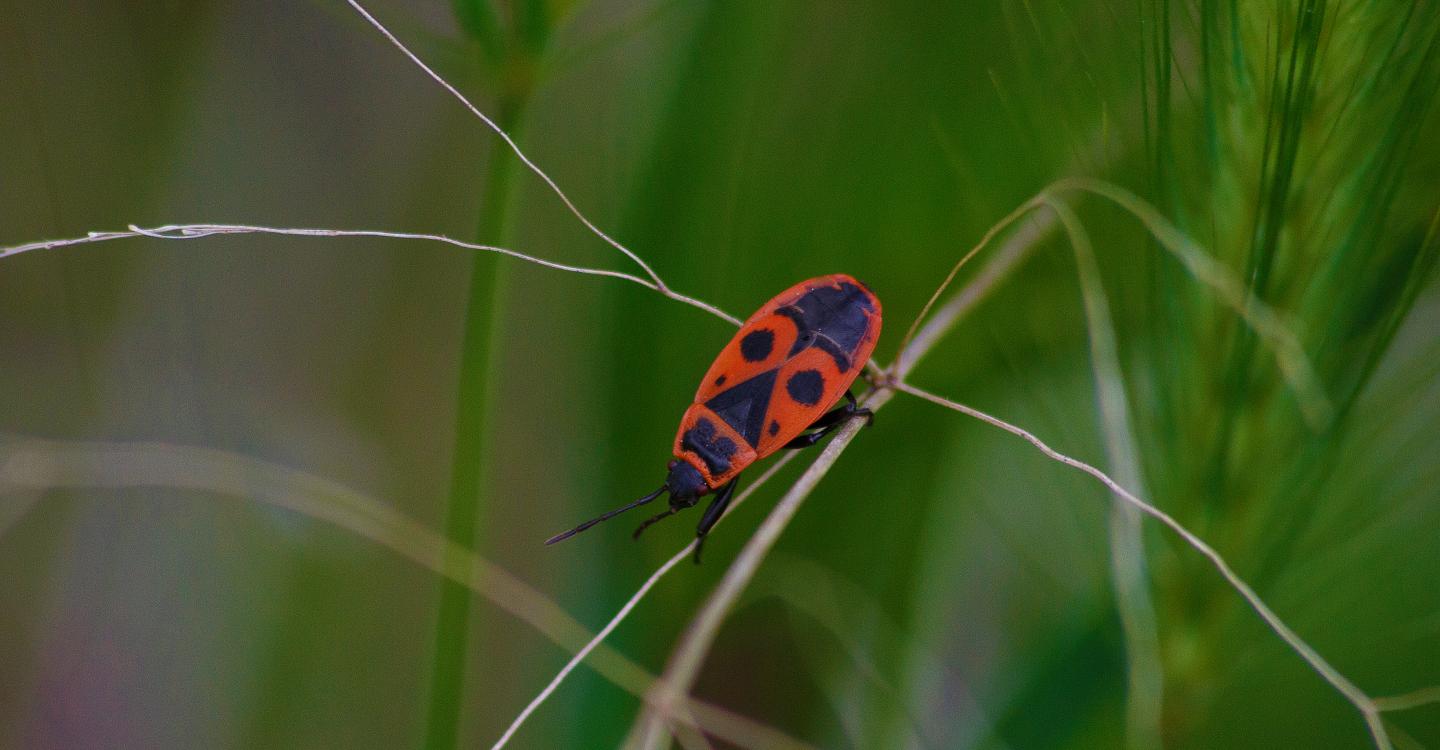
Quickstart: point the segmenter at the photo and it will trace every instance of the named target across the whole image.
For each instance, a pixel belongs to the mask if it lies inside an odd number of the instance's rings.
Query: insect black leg
[[[845,395],[847,403],[843,406],[826,413],[819,418],[808,428],[815,431],[797,437],[782,447],[789,449],[797,449],[812,446],[821,440],[840,425],[853,418],[862,417],[867,418],[867,425],[873,422],[873,413],[868,409],[859,407],[852,393],[847,391]]]
[[[679,508],[671,507],[665,511],[654,516],[644,521],[632,534],[632,538],[637,539],[646,528],[660,520],[676,513]]]
[[[680,510],[692,507],[698,503],[698,497],[688,498],[676,498],[672,495],[669,509],[650,518],[643,522],[633,533],[632,538],[638,539],[642,532],[651,525],[667,517],[676,513]]]
[[[697,528],[697,540],[694,559],[696,564],[700,563],[701,550],[707,535],[723,514],[731,501],[739,479],[735,479],[725,485],[706,509]]]
[[[797,449],[812,446],[821,440],[840,425],[847,421],[852,413],[848,406],[834,410],[823,415],[808,428],[815,431],[798,436],[783,446],[787,449]]]
[[[859,407],[858,403],[852,391],[848,391],[843,395],[848,404],[840,409],[850,417],[862,416],[867,420],[866,427],[872,425],[874,421],[874,413],[869,409]]]

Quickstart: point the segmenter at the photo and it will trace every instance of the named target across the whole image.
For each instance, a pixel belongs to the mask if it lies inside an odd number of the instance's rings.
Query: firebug
[[[713,363],[681,420],[665,482],[653,492],[547,540],[546,545],[562,541],[601,522],[669,493],[669,509],[645,521],[635,532],[636,537],[652,523],[695,505],[704,494],[716,493],[697,526],[696,562],[706,535],[724,513],[736,489],[738,475],[751,464],[783,448],[809,447],[852,417],[872,418],[869,411],[859,407],[849,389],[868,361],[881,330],[881,306],[877,297],[862,283],[847,275],[835,274],[803,281],[774,297],[747,320]],[[831,410],[843,398],[847,403]]]

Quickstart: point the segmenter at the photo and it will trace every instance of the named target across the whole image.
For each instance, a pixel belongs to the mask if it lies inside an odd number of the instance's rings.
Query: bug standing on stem
[[[601,522],[669,493],[669,509],[645,521],[634,533],[636,537],[654,522],[693,506],[706,494],[717,492],[698,524],[695,559],[698,564],[705,536],[724,513],[736,489],[738,475],[749,465],[783,448],[808,448],[852,417],[872,418],[869,410],[858,407],[849,389],[868,361],[881,329],[881,304],[866,286],[849,275],[835,274],[804,281],[777,295],[748,319],[711,366],[680,423],[665,483],[653,492],[547,540],[546,545],[562,541]],[[831,410],[843,398],[847,403]]]

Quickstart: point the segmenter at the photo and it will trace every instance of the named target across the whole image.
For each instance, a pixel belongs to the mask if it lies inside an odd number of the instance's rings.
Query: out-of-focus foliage
[[[1213,543],[1299,633],[1365,690],[1380,696],[1440,682],[1440,390],[1435,220],[1440,202],[1440,5],[1416,2],[689,2],[374,2],[370,8],[440,72],[501,120],[597,223],[644,256],[671,285],[743,316],[794,280],[842,270],[865,279],[886,303],[882,361],[948,268],[990,225],[1058,176],[1098,175],[1141,193],[1280,310],[1313,359],[1336,415],[1308,425],[1264,346],[1114,206],[1077,198],[1110,291],[1150,498]],[[730,329],[722,322],[633,285],[397,241],[240,237],[177,243],[133,239],[0,260],[0,433],[63,440],[155,441],[216,448],[305,470],[352,487],[469,546],[598,629],[650,571],[692,535],[694,516],[661,524],[633,543],[627,518],[550,549],[540,539],[652,488],[662,477],[676,420]],[[0,747],[160,746],[357,747],[488,744],[569,656],[522,622],[380,546],[303,515],[172,487],[48,492],[38,498],[0,488]],[[0,15],[0,245],[141,225],[191,221],[426,231],[491,241],[558,261],[627,269],[485,130],[341,2],[8,2]],[[697,695],[824,747],[1083,748],[1124,743],[1126,653],[1109,577],[1106,493],[1092,482],[992,429],[901,395],[847,452],[794,522],[710,655]],[[1277,639],[1193,551],[1153,528],[1146,535],[1165,681],[1161,736],[1167,748],[1363,747],[1368,738],[1356,712]],[[1086,461],[1104,464],[1074,262],[1057,236],[915,371],[915,383],[1005,416]],[[702,567],[677,568],[610,639],[620,651],[658,672],[679,632],[794,469],[718,530]],[[621,740],[639,702],[582,667],[516,737],[516,747],[607,747]],[[1440,744],[1440,705],[1386,716],[1401,746]]]

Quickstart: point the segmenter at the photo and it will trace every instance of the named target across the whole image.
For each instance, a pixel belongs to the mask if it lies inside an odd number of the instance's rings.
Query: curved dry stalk
[[[501,750],[536,709],[547,700],[572,671],[620,624],[663,576],[693,553],[697,541],[693,540],[653,572],[603,628],[599,631],[581,648],[572,657],[532,701],[526,705],[492,747],[492,750]],[[754,493],[797,455],[793,452],[787,454],[774,463],[753,483],[748,486],[734,498],[729,512],[716,522],[717,527]]]
[[[558,646],[572,652],[586,644],[591,652],[590,667],[613,684],[643,699],[655,677],[616,650],[598,645],[587,629],[546,596],[497,565],[440,537],[411,518],[357,491],[323,477],[235,453],[207,448],[153,443],[62,442],[0,434],[0,494],[22,493],[18,512],[26,511],[43,492],[64,488],[167,487],[259,501],[344,528],[471,589],[527,624]],[[733,744],[760,748],[781,747],[798,749],[811,747],[771,727],[702,701],[689,701],[681,706],[680,718]]]
[[[1118,501],[1112,505],[1109,526],[1112,578],[1124,636],[1128,676],[1127,697],[1127,744],[1132,750],[1161,747],[1161,726],[1164,680],[1156,614],[1150,594],[1141,513],[1131,505]],[[1089,237],[1078,217],[1063,200],[1047,196],[1044,200],[1063,225],[1074,251],[1086,318],[1096,396],[1108,462],[1120,485],[1133,488],[1137,494],[1147,494],[1128,407],[1128,401],[1110,307]]]
[[[667,297],[704,310],[738,327],[742,321],[717,307],[696,298],[673,291],[641,257],[603,231],[588,218],[550,176],[529,158],[510,135],[455,87],[430,67],[381,22],[356,0],[347,0],[348,4],[409,60],[456,99],[501,139],[527,168],[544,182],[574,216],[593,234],[626,256],[644,271],[648,280],[620,272],[559,264],[505,249],[468,243],[438,235],[347,230],[283,229],[212,224],[170,225],[146,231],[131,225],[128,232],[93,232],[82,238],[31,243],[0,249],[0,259],[23,252],[144,235],[168,239],[190,238],[185,232],[193,228],[195,237],[229,233],[257,232],[320,236],[386,236],[396,238],[429,239],[463,247],[500,253],[560,270],[626,279],[658,291]],[[167,232],[180,231],[182,235],[163,235]]]
[[[1382,750],[1391,750],[1392,746],[1378,715],[1380,710],[1369,696],[1335,668],[1283,621],[1244,580],[1240,578],[1216,550],[1168,514],[1131,493],[1100,469],[1055,450],[1031,432],[985,412],[928,392],[903,382],[896,382],[895,389],[972,417],[1023,439],[1049,458],[1090,475],[1110,489],[1113,494],[1165,525],[1208,560],[1234,590],[1238,592],[1272,631],[1361,712],[1376,744]]]
[[[713,746],[705,736],[690,723],[686,722],[677,726],[676,738],[680,743],[682,750],[714,750]]]
[[[1176,227],[1150,204],[1131,192],[1112,183],[1092,178],[1074,177],[1057,180],[1041,192],[1082,191],[1105,198],[1135,216],[1166,251],[1179,260],[1193,278],[1211,288],[1226,305],[1233,309],[1272,350],[1281,373],[1295,393],[1302,412],[1313,429],[1320,429],[1328,424],[1334,412],[1323,386],[1297,336],[1275,311],[1255,296],[1237,276]]]
[[[1020,262],[1055,230],[1057,223],[1052,213],[1034,214],[1011,235],[969,284],[964,287],[934,313],[933,317],[914,333],[908,345],[901,348],[889,371],[895,377],[904,379],[913,369],[958,322],[963,317],[988,296]],[[913,332],[927,313],[923,309],[910,328]],[[996,232],[993,227],[987,234]]]
[[[198,223],[194,224],[171,224],[148,228],[131,225],[124,231],[92,232],[82,237],[39,241],[0,248],[0,260],[27,252],[139,237],[168,240],[187,240],[222,235],[258,234],[315,237],[368,237],[439,242],[464,249],[495,253],[560,271],[626,280],[658,292],[668,298],[700,309],[737,326],[742,321],[713,305],[675,291],[654,281],[623,272],[561,263],[502,247],[469,242],[438,234],[371,230],[316,228],[290,228],[235,224]]]
[[[666,735],[665,723],[669,720],[671,707],[679,704],[692,688],[700,669],[725,617],[757,571],[761,563],[810,492],[828,472],[840,455],[866,425],[866,419],[852,419],[840,428],[814,461],[780,500],[748,541],[692,621],[674,650],[670,661],[647,701],[648,707],[638,723],[640,748],[658,748]],[[890,389],[874,390],[860,405],[877,412],[894,395]]]
[[[1028,213],[1041,205],[1045,199],[1043,192],[1023,203],[985,232],[977,243],[959,259],[919,312],[902,339],[898,349],[902,353],[906,352],[920,325],[935,304],[948,288],[962,268],[981,251],[999,234]],[[999,281],[1001,276],[997,275],[995,281]]]
[[[1432,686],[1396,696],[1388,696],[1373,698],[1372,703],[1378,711],[1385,712],[1402,711],[1440,702],[1440,686]]]
[[[526,705],[492,746],[492,750],[500,750],[505,746],[534,711],[550,697],[560,684],[627,616],[656,583],[671,569],[688,557],[694,542],[670,558],[653,573],[600,631],[579,649],[537,696]]]
[[[664,291],[668,288],[658,274],[639,256],[601,230],[584,215],[552,178],[530,159],[508,133],[476,106],[454,86],[434,71],[356,0],[347,0],[348,4],[352,7],[393,45],[428,76],[460,102],[498,136],[502,139],[516,156],[529,170],[543,181],[575,217],[592,233],[622,253],[639,266],[660,290]]]
[[[1252,294],[1237,276],[1222,265],[1144,200],[1117,185],[1096,179],[1076,177],[1054,181],[989,229],[978,244],[957,262],[910,327],[890,371],[892,377],[904,379],[925,353],[954,325],[954,319],[945,319],[939,314],[917,334],[917,329],[961,268],[983,249],[995,236],[1056,193],[1068,191],[1087,192],[1110,200],[1137,218],[1166,252],[1175,257],[1193,278],[1215,292],[1222,303],[1231,308],[1272,351],[1283,377],[1292,389],[1309,424],[1316,430],[1327,425],[1334,410],[1297,336],[1271,308]],[[1021,249],[1030,247],[1046,237],[1056,224],[1039,220],[1025,227],[1002,252],[1004,256],[1024,257]],[[969,308],[974,302],[957,295],[940,313]],[[909,344],[912,338],[926,345],[912,353]]]

